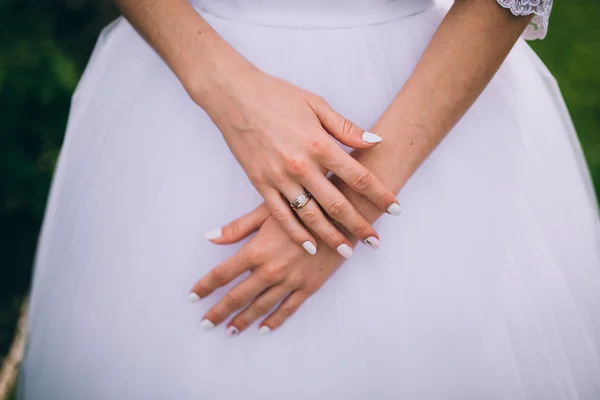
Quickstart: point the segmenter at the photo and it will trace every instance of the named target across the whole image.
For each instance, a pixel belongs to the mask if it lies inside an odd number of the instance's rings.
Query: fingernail
[[[382,141],[383,140],[380,136],[370,132],[364,132],[362,136],[363,141],[367,142],[368,143],[378,143]]]
[[[341,245],[337,247],[337,250],[340,255],[347,259],[351,257],[353,255],[353,251],[351,247],[346,244],[341,244]]]
[[[202,299],[201,298],[198,294],[195,293],[195,292],[191,292],[189,296],[189,302],[196,302]]]
[[[215,229],[205,233],[204,237],[208,240],[214,240],[220,238],[222,235],[222,230],[220,229]]]
[[[237,335],[239,332],[239,330],[234,326],[232,325],[227,328],[226,333],[227,336],[230,337]]]
[[[305,241],[302,245],[305,250],[310,254],[312,255],[316,254],[317,250],[315,245],[309,241]]]
[[[212,329],[216,326],[211,321],[207,319],[203,319],[200,326],[203,331],[207,331]]]
[[[392,215],[397,216],[399,216],[400,215],[402,211],[400,205],[396,203],[394,203],[388,207],[387,212]]]
[[[375,237],[371,236],[364,240],[364,243],[370,246],[374,249],[378,249],[380,246],[380,241]]]
[[[269,334],[271,331],[272,330],[268,327],[263,325],[263,326],[260,327],[258,332],[261,336],[265,336]]]

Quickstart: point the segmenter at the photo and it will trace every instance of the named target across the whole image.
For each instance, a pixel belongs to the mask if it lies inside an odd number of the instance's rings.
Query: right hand
[[[190,300],[197,301],[206,297],[240,277],[246,275],[217,302],[204,316],[201,325],[203,330],[210,329],[226,321],[233,314],[238,314],[228,322],[226,332],[228,336],[236,335],[247,328],[257,320],[269,314],[261,323],[260,333],[267,333],[278,328],[314,293],[319,289],[344,261],[337,252],[324,248],[314,257],[307,254],[295,245],[293,241],[283,232],[280,224],[274,220],[264,204],[238,220],[241,230],[234,232],[225,230],[219,244],[236,243],[256,231],[256,235],[237,252],[204,275],[193,287]]]
[[[192,97],[208,114],[221,131],[230,149],[247,174],[252,183],[265,200],[273,216],[294,241],[302,246],[312,255],[316,250],[316,241],[306,228],[297,220],[289,203],[306,188],[315,198],[297,212],[299,218],[330,247],[347,256],[351,255],[346,246],[352,247],[351,243],[322,212],[320,205],[327,214],[357,239],[363,241],[370,237],[379,238],[374,229],[327,178],[326,173],[330,171],[352,188],[367,198],[382,211],[399,211],[396,198],[373,174],[343,150],[331,137],[352,148],[366,149],[375,145],[382,138],[365,132],[335,111],[320,97],[280,79],[268,75],[250,66],[237,73],[235,82],[218,81],[211,90],[198,97],[191,93]]]

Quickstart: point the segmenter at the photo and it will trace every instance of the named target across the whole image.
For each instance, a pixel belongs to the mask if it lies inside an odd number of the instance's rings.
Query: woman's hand
[[[389,210],[392,214],[400,212],[395,197],[368,171],[350,157],[335,143],[330,134],[345,144],[355,148],[369,148],[382,139],[376,135],[366,133],[332,110],[324,100],[287,82],[267,75],[256,68],[231,47],[193,8],[188,0],[154,0],[150,1],[116,0],[116,4],[131,23],[153,47],[174,72],[194,101],[205,110],[222,132],[231,150],[288,234],[313,255],[316,251],[316,242],[309,232],[298,222],[281,194],[291,202],[306,188],[310,191],[327,213],[349,231],[364,240],[377,234],[373,229],[338,191],[325,178],[325,172],[331,171],[378,206],[382,211]],[[297,213],[305,223],[332,248],[340,249],[346,256],[350,255],[347,239],[324,216],[316,201],[311,201]]]
[[[252,66],[236,68],[235,82],[220,82],[218,87],[190,93],[197,103],[204,108],[221,131],[229,147],[248,175],[252,183],[264,198],[273,216],[293,240],[304,247],[311,255],[316,252],[316,240],[297,219],[289,204],[306,189],[318,201],[310,201],[296,213],[299,218],[330,247],[347,257],[352,254],[350,244],[347,239],[322,212],[320,205],[325,213],[361,241],[377,237],[375,230],[326,177],[327,170],[332,172],[354,190],[367,198],[380,210],[397,215],[400,210],[395,197],[372,173],[350,156],[333,140],[332,136],[350,147],[365,149],[373,146],[382,139],[378,135],[363,131],[335,111],[321,98],[280,79],[267,75]],[[234,60],[225,64],[232,68]]]
[[[301,250],[284,232],[267,207],[263,204],[255,210],[224,228],[223,235],[217,242],[224,244],[237,242],[260,227],[257,234],[237,253],[206,274],[192,289],[191,300],[198,300],[207,296],[220,287],[226,285],[244,273],[250,271],[250,275],[233,288],[213,307],[205,314],[201,327],[206,330],[222,323],[235,313],[240,311],[229,323],[226,331],[229,336],[235,335],[247,328],[258,319],[266,315],[279,304],[275,310],[261,322],[260,333],[267,333],[277,328],[298,309],[307,298],[322,286],[343,261],[339,254],[326,248],[313,257]]]

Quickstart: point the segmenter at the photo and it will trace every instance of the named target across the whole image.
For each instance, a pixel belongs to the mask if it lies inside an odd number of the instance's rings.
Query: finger
[[[351,156],[338,147],[333,152],[329,157],[323,159],[324,166],[355,191],[364,196],[380,210],[396,216],[401,214],[401,208],[394,194],[389,190],[385,186],[376,176]]]
[[[240,332],[244,331],[246,329],[259,318],[267,314],[283,299],[290,294],[290,289],[284,285],[278,285],[268,289],[251,302],[251,304],[238,314],[228,325],[233,326]]]
[[[247,271],[253,266],[249,258],[242,249],[232,256],[224,261],[205,275],[193,286],[190,297],[190,300],[199,300],[209,295],[219,288],[228,284],[242,274]]]
[[[315,174],[303,183],[318,202],[328,216],[337,221],[354,237],[375,249],[379,248],[379,236],[375,230],[355,208],[341,192],[332,184],[330,180],[319,174],[320,177]]]
[[[213,230],[205,234],[205,238],[216,244],[230,244],[238,242],[245,238],[258,229],[270,215],[270,211],[266,204],[263,203],[255,209],[247,214],[231,222],[220,229]]]
[[[331,248],[337,251],[341,255],[346,258],[352,257],[353,252],[351,244],[345,235],[340,232],[325,215],[319,206],[316,198],[310,200],[302,208],[295,210],[296,215],[307,226]],[[284,196],[292,201],[305,190],[299,185],[292,183],[281,189]],[[328,180],[325,176],[321,174],[321,180]]]
[[[307,252],[312,255],[316,254],[317,249],[316,245],[316,241],[306,228],[300,223],[294,214],[288,202],[283,199],[280,192],[274,190],[265,194],[264,197],[272,215],[278,222],[292,240],[302,246],[305,250]]]
[[[230,290],[224,297],[205,314],[202,324],[203,328],[211,328],[223,322],[233,313],[243,308],[262,292],[268,288],[273,284],[260,276],[260,274],[254,273]],[[234,327],[226,329],[229,337],[240,332]]]
[[[383,140],[380,136],[370,132],[366,132],[357,126],[349,120],[337,112],[323,99],[318,98],[309,102],[310,106],[326,131],[342,143],[353,148],[362,149],[371,148]]]
[[[259,331],[262,334],[266,334],[280,327],[289,317],[293,315],[306,300],[308,298],[308,294],[299,290],[293,292],[278,306],[276,310],[265,319],[261,324]]]

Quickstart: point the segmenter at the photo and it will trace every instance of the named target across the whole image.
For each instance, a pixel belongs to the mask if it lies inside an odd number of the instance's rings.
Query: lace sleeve
[[[534,14],[534,17],[524,32],[523,37],[528,40],[542,39],[546,36],[553,0],[497,0],[501,6],[510,10],[515,16],[525,16]]]

